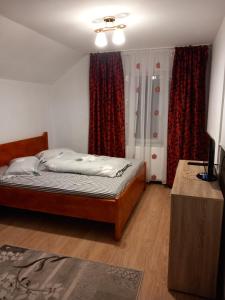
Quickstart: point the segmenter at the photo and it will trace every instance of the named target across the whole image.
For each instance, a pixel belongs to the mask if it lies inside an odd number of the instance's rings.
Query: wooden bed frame
[[[115,225],[115,239],[120,240],[126,223],[134,208],[140,199],[143,192],[146,186],[145,180],[146,176],[146,166],[144,164],[133,179],[129,183],[126,187],[123,192],[113,199],[109,199],[80,196],[62,193],[58,193],[39,191],[27,188],[10,187],[0,186],[0,205],[10,207],[12,207],[61,215],[81,218],[112,223]],[[46,131],[42,136],[27,139],[4,144],[0,144],[0,166],[9,164],[10,160],[17,157],[32,156],[43,150],[48,149],[48,135]]]

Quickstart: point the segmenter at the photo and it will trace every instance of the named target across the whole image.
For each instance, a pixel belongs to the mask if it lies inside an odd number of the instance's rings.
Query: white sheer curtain
[[[173,54],[173,50],[163,49],[158,50],[132,51],[122,52],[122,58],[124,67],[125,85],[125,92],[126,134],[126,157],[131,158],[135,158],[145,160],[147,165],[147,181],[159,181],[166,182],[167,142],[168,101],[169,97],[169,85],[171,69],[171,63]]]

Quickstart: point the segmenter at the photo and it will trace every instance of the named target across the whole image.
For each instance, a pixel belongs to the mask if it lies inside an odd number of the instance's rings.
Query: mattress
[[[77,174],[65,173],[50,172],[45,170],[40,170],[40,175],[22,175],[4,176],[4,167],[0,169],[0,185],[4,186],[28,188],[40,191],[59,193],[71,194],[83,196],[88,196],[100,198],[106,198],[110,199],[114,198],[120,194],[125,188],[128,183],[132,180],[138,172],[144,162],[138,160],[130,159],[132,165],[126,169],[122,176],[113,178],[96,176],[90,176]]]

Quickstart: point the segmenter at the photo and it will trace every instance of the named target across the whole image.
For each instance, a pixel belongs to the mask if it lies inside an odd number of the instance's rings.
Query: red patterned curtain
[[[173,183],[177,166],[179,159],[196,160],[206,160],[208,152],[208,141],[206,133],[206,97],[205,99],[206,89],[205,85],[208,54],[208,46],[198,46],[196,47],[179,47],[175,49],[175,54],[173,67],[172,78],[170,93],[169,113],[168,120],[168,152],[167,175],[167,184],[171,187]]]
[[[89,153],[92,154],[120,157],[125,157],[125,114],[124,91],[124,79],[122,61],[120,52],[113,52],[111,53],[104,53],[90,54],[90,68],[89,79],[90,101],[90,114],[89,137]]]

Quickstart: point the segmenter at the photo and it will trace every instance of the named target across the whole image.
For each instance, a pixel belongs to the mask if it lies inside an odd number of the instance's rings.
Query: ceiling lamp
[[[102,48],[103,47],[104,47],[108,44],[106,34],[106,32],[110,31],[114,31],[113,34],[112,38],[112,42],[116,45],[121,45],[125,43],[125,37],[123,29],[127,26],[123,24],[115,25],[114,26],[115,18],[114,16],[110,16],[108,17],[104,17],[105,27],[96,29],[95,31],[97,34],[96,33],[95,45]]]
[[[123,29],[117,29],[113,32],[112,41],[115,45],[121,45],[125,43],[125,37]]]
[[[105,32],[100,32],[98,33],[97,33],[95,41],[95,45],[101,48],[106,46],[108,43],[107,38]]]

